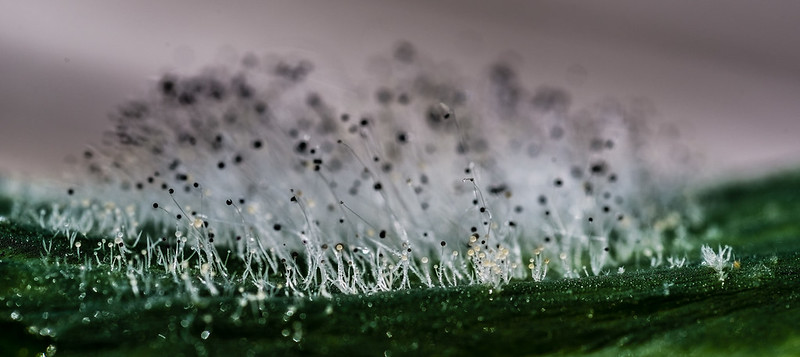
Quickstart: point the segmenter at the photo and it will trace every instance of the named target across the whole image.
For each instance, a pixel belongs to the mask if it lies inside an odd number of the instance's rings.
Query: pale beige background
[[[54,173],[64,168],[63,158],[70,153],[79,153],[87,142],[97,141],[105,125],[105,115],[114,104],[142,92],[157,73],[176,68],[187,70],[210,63],[229,61],[246,52],[299,53],[320,62],[319,75],[329,81],[355,81],[364,76],[367,56],[389,49],[396,39],[409,39],[435,58],[460,64],[467,73],[496,58],[513,58],[523,66],[526,82],[566,86],[582,104],[607,96],[625,98],[644,95],[657,106],[660,120],[678,123],[686,139],[704,153],[706,171],[697,174],[705,177],[735,174],[754,175],[767,170],[800,165],[800,1],[647,1],[625,0],[603,1],[237,1],[0,1],[0,170],[34,173]],[[572,68],[584,68],[586,77],[576,76]]]

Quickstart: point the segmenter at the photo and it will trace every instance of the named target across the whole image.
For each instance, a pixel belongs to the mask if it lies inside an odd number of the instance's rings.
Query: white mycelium
[[[195,76],[164,75],[147,97],[124,104],[112,116],[113,126],[99,145],[89,148],[80,160],[84,169],[69,190],[71,202],[37,218],[45,226],[65,231],[75,249],[77,237],[105,234],[113,259],[94,263],[127,272],[135,294],[140,293],[138,279],[155,269],[174,275],[191,294],[218,294],[220,287],[258,288],[255,297],[277,292],[292,294],[368,293],[406,288],[482,284],[498,287],[514,279],[596,275],[641,257],[661,263],[664,244],[661,232],[650,228],[679,198],[670,175],[659,169],[670,154],[652,155],[668,148],[651,143],[659,138],[650,131],[640,106],[608,103],[581,110],[572,109],[568,92],[553,87],[526,88],[512,67],[498,62],[472,79],[457,78],[421,56],[408,43],[402,43],[389,60],[391,76],[376,83],[338,89],[314,81],[311,62],[248,59],[238,68],[217,68]],[[85,242],[80,259],[90,259]]]

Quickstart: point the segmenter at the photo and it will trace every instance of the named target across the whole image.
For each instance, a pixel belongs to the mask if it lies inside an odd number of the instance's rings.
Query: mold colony
[[[100,144],[85,151],[82,163],[86,170],[68,190],[70,203],[53,211],[49,220],[69,227],[73,235],[114,234],[118,270],[138,271],[157,266],[190,285],[199,281],[211,295],[220,288],[257,287],[260,294],[285,293],[291,294],[368,293],[405,288],[483,284],[499,287],[514,278],[542,280],[549,273],[569,278],[605,272],[643,256],[660,265],[665,249],[686,237],[669,240],[651,226],[682,201],[672,175],[661,168],[670,155],[651,155],[661,148],[640,107],[609,103],[582,110],[572,109],[568,92],[552,87],[526,88],[512,67],[498,62],[477,78],[465,80],[449,74],[452,70],[420,55],[409,43],[400,43],[389,59],[391,75],[377,83],[333,89],[314,80],[311,62],[247,57],[239,68],[216,68],[194,76],[164,75],[146,97],[122,105],[112,117],[113,126]],[[680,233],[681,218],[662,224]]]

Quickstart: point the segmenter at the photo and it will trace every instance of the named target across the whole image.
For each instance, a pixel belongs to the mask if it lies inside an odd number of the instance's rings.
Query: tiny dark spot
[[[416,49],[411,43],[406,41],[402,41],[395,47],[394,58],[398,61],[404,63],[410,63],[414,61],[416,57]]]
[[[161,79],[160,88],[162,92],[165,96],[171,96],[175,94],[175,83],[173,78],[167,77],[165,77]]]
[[[583,183],[583,185],[584,191],[586,195],[592,195],[594,191],[594,187],[592,183],[587,181]]]
[[[398,101],[399,104],[406,105],[410,103],[410,99],[407,93],[401,93],[398,97],[397,101]]]
[[[594,175],[601,176],[606,174],[608,170],[608,164],[604,161],[595,161],[597,162],[593,162],[590,166],[590,170],[593,176]]]
[[[583,172],[581,168],[577,166],[573,166],[570,171],[571,178],[572,177],[576,179],[581,179],[583,176]]]
[[[308,143],[305,141],[301,141],[296,145],[295,150],[299,153],[303,153],[307,150],[308,146]]]
[[[383,105],[389,105],[392,101],[394,98],[394,94],[387,88],[381,88],[377,90],[376,95],[375,93],[377,102]]]
[[[266,111],[266,104],[263,102],[258,102],[254,104],[254,111],[258,114],[264,114]]]
[[[489,193],[493,195],[499,195],[506,191],[509,188],[504,184],[499,184],[497,185],[490,185],[488,188]]]
[[[179,103],[186,106],[191,105],[195,103],[195,97],[194,95],[190,93],[185,92],[180,94],[178,99]]]
[[[532,99],[532,104],[538,109],[544,111],[564,111],[569,108],[570,100],[569,94],[564,89],[549,87],[542,87],[537,90]]]
[[[399,132],[397,135],[397,141],[404,144],[405,142],[406,144],[408,140],[408,136],[407,133],[403,132]]]

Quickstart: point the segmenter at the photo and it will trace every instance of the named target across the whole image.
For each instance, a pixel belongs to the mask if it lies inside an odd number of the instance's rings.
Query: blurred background
[[[98,142],[107,124],[107,114],[120,102],[141,95],[160,73],[171,70],[190,71],[212,64],[235,62],[246,53],[297,54],[315,61],[317,78],[334,83],[368,80],[371,55],[388,52],[398,40],[408,40],[434,59],[453,62],[463,74],[477,73],[493,60],[505,59],[519,65],[523,82],[532,87],[547,83],[570,90],[578,107],[605,98],[647,98],[657,109],[656,121],[676,124],[684,140],[697,148],[704,169],[696,173],[703,180],[735,176],[754,176],[768,171],[800,166],[800,24],[800,1],[639,1],[635,0],[591,1],[288,1],[80,1],[60,2],[0,0],[0,171],[29,175],[56,174],[66,167],[65,156],[80,153],[87,143]]]

